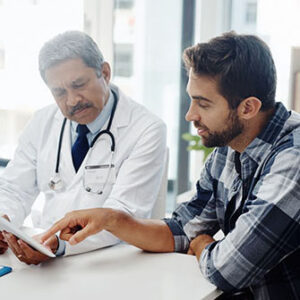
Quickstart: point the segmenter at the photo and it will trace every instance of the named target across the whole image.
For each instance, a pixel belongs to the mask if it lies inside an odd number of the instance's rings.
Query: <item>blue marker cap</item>
[[[0,277],[6,274],[11,272],[12,270],[12,268],[7,266],[4,266],[0,265]]]

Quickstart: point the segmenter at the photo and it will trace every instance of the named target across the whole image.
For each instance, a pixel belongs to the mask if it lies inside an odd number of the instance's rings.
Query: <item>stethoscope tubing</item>
[[[111,131],[110,132],[112,122],[114,118],[115,113],[118,102],[118,97],[114,91],[112,89],[112,91],[114,98],[114,102],[110,118],[106,129],[100,131],[92,141],[90,147],[91,149],[99,138],[101,136],[105,134],[109,135],[111,139],[111,151],[114,152],[115,150],[115,140],[114,136]],[[55,174],[59,174],[60,157],[62,144],[65,127],[67,119],[68,118],[64,118],[61,129],[59,139],[58,147],[57,152],[56,165],[55,170]]]
[[[58,174],[59,167],[60,161],[60,157],[62,144],[63,136],[64,131],[67,119],[65,117],[62,124],[62,127],[60,133],[58,148],[57,153],[57,158],[56,162],[55,173]]]

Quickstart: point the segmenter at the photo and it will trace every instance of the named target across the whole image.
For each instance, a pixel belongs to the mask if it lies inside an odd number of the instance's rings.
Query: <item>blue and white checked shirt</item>
[[[294,112],[288,112],[281,103],[277,103],[275,113],[263,131],[249,145],[239,156],[235,151],[228,147],[221,147],[216,149],[206,163],[197,185],[197,193],[190,201],[182,204],[177,208],[170,219],[165,219],[173,234],[175,243],[175,251],[184,252],[188,250],[190,241],[200,234],[208,234],[212,236],[220,229],[224,232],[225,236],[222,240],[211,243],[202,252],[199,263],[203,275],[220,289],[229,292],[249,287],[253,294],[255,299],[271,300],[300,299],[300,115]],[[239,159],[240,161],[240,173],[238,170]],[[236,202],[241,204],[240,210]]]

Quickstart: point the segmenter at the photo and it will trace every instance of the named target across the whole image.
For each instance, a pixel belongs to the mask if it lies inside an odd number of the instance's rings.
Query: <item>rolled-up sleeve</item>
[[[191,240],[200,234],[206,234],[213,235],[220,229],[216,214],[215,200],[213,190],[213,181],[210,174],[211,161],[212,163],[214,157],[210,157],[201,173],[200,179],[196,185],[197,191],[193,198],[190,201],[180,204],[173,214],[171,219],[163,219],[169,227],[173,235],[174,238],[175,252],[187,252]]]

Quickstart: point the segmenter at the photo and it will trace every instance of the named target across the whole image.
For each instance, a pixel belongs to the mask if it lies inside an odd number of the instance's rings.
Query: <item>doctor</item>
[[[42,192],[46,198],[41,214],[33,216],[34,226],[44,229],[48,228],[70,211],[80,209],[103,207],[117,209],[141,218],[150,217],[153,206],[158,194],[162,177],[166,148],[166,129],[163,122],[144,108],[123,94],[118,87],[110,84],[111,72],[109,64],[103,60],[103,56],[94,41],[87,35],[81,32],[69,31],[55,37],[44,45],[39,54],[39,68],[41,76],[50,90],[57,104],[48,106],[36,113],[21,135],[15,155],[0,178],[0,215],[7,218],[16,225],[21,225],[30,212],[36,197]],[[48,246],[56,255],[80,253],[115,244],[120,240],[108,232],[104,231],[86,240],[82,245],[70,246],[53,235],[47,242]],[[8,246],[20,260],[28,264],[38,264],[48,258],[11,234],[0,232],[0,253],[4,253]]]

